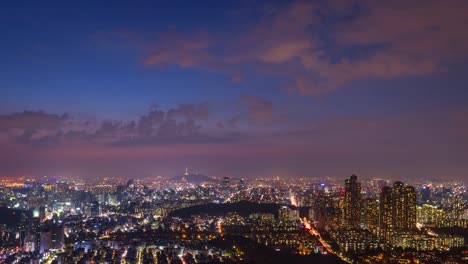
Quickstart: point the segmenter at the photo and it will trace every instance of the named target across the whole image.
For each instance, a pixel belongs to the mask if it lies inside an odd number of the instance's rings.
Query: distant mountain
[[[201,184],[205,182],[208,182],[213,183],[218,182],[218,180],[202,174],[190,174],[188,175],[184,175],[178,176],[171,178],[171,181],[178,182],[186,182],[194,184]]]
[[[235,203],[213,204],[215,203],[201,205],[197,205],[172,211],[169,215],[171,217],[177,217],[188,218],[194,215],[205,214],[213,216],[223,216],[231,212],[235,212],[242,216],[247,217],[251,214],[256,213],[270,213],[278,217],[278,211],[281,205],[277,204],[264,204],[254,203],[246,201],[243,201]]]

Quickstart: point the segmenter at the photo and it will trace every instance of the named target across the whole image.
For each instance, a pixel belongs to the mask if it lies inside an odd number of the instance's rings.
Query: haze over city
[[[341,178],[354,172],[367,179],[375,176],[402,179],[412,177],[434,179],[466,179],[468,168],[468,113],[467,70],[468,42],[467,23],[468,3],[464,1],[163,1],[111,2],[79,1],[72,4],[61,1],[17,1],[1,3],[0,28],[2,34],[0,76],[0,175],[5,176],[143,177],[180,175],[185,167],[206,175],[247,177],[268,176],[277,177],[313,176]]]

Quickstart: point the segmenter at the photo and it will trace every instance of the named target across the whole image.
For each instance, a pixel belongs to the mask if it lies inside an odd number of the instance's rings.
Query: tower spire
[[[184,176],[189,176],[188,168],[186,166]]]

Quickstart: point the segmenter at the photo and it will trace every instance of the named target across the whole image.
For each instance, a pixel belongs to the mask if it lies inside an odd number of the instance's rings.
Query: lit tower
[[[360,214],[361,192],[361,184],[357,180],[357,176],[353,174],[350,178],[345,180],[345,186],[344,209],[344,216],[343,214],[344,222],[344,227],[351,229],[360,228]]]
[[[394,183],[393,188],[387,187],[382,188],[380,196],[380,234],[388,240],[394,231],[416,229],[416,193],[414,187],[410,186],[405,186],[402,182],[398,181]]]
[[[394,183],[392,192],[393,194],[394,226],[395,229],[403,229],[404,226],[406,221],[405,216],[405,187],[403,183],[399,181],[398,181]]]
[[[372,198],[367,198],[363,200],[363,223],[365,228],[366,228],[373,233],[376,234],[378,229],[379,217],[378,204],[376,200]]]
[[[390,187],[386,186],[382,188],[380,195],[380,215],[379,219],[380,231],[380,236],[388,240],[390,238],[393,231],[393,209],[392,188]]]
[[[403,228],[408,229],[415,229],[416,227],[416,192],[414,187],[410,186],[406,186],[405,189],[405,215],[406,221],[404,225],[403,224]]]
[[[405,186],[402,182],[398,181],[394,183],[393,192],[394,219],[394,229],[403,229],[407,230],[416,228],[416,193],[414,187],[410,186]]]

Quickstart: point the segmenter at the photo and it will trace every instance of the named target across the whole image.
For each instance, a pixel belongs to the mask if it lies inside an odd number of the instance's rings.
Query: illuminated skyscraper
[[[393,192],[393,197],[394,229],[414,229],[416,226],[416,194],[415,189],[411,186],[406,186],[401,182],[398,181],[394,183]]]
[[[373,233],[376,234],[378,228],[379,218],[379,211],[378,204],[376,200],[371,198],[368,198],[364,199],[362,204],[363,214],[362,213],[363,218],[362,222],[364,227]]]
[[[390,187],[386,186],[382,188],[380,195],[380,224],[379,222],[380,228],[380,236],[386,238],[386,239],[390,239],[393,229],[393,209],[392,190]]]
[[[357,180],[357,176],[353,174],[350,178],[345,180],[345,189],[344,206],[343,223],[345,228],[354,229],[360,227],[360,215],[361,209],[360,211],[361,205],[360,207],[361,199],[361,184]]]
[[[397,229],[402,229],[404,225],[405,221],[405,187],[403,183],[398,181],[394,183],[392,191],[393,201],[393,214],[394,228]]]
[[[408,229],[415,229],[416,227],[416,218],[417,214],[416,209],[417,198],[415,189],[411,186],[407,186],[406,188],[405,195],[404,200],[405,198],[405,216],[406,220],[403,225],[403,228]]]
[[[380,234],[387,239],[394,231],[405,230],[410,230],[416,228],[416,193],[414,187],[410,186],[406,186],[401,182],[398,181],[394,183],[393,188],[387,187],[383,187],[380,197]]]

